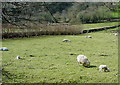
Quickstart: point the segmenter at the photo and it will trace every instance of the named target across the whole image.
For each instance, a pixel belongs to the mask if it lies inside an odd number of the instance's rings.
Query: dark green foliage
[[[56,2],[54,3],[48,3],[48,7],[49,7],[51,12],[55,14],[55,13],[60,12],[58,13],[62,13],[63,10],[66,10],[74,4],[70,2],[71,3],[63,2]]]
[[[81,2],[75,3],[69,2],[53,2],[55,3],[47,2],[38,2],[40,3],[32,2],[34,3],[26,2],[8,2],[10,3],[5,2],[3,3],[2,4],[3,7],[2,12],[3,24],[8,23],[13,24],[11,25],[22,26],[29,26],[31,22],[32,23],[36,25],[40,23],[42,24],[53,23],[70,23],[75,24],[86,23],[90,23],[99,22],[107,18],[111,18],[112,17],[111,12],[112,11],[116,10],[114,9],[119,9],[116,4],[118,3],[112,3],[94,2]]]
[[[20,25],[24,25],[26,26],[30,24],[26,24],[31,22],[34,23],[43,23],[45,21],[53,21],[52,15],[51,17],[48,9],[47,11],[47,9],[45,5],[44,7],[43,3],[35,3],[23,2],[25,3],[15,2],[17,3],[13,2],[15,3],[2,3],[3,7],[2,12],[3,19],[3,23],[7,22],[8,23],[15,25],[22,26]]]

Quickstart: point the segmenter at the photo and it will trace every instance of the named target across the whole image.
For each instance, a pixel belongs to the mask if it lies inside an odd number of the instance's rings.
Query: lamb
[[[79,64],[81,64],[85,67],[89,67],[90,66],[90,62],[86,56],[82,55],[78,55],[77,58],[78,65]]]
[[[68,39],[64,39],[61,41],[66,42],[70,42],[72,41]]]
[[[15,58],[17,59],[21,59],[21,57],[19,55]]]
[[[99,71],[101,72],[105,71],[103,72],[110,72],[110,69],[105,65],[100,65],[99,67]]]

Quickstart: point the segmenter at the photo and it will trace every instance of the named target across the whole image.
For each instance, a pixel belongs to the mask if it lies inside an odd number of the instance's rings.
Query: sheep
[[[72,41],[68,39],[64,39],[61,41],[66,42],[70,42]]]
[[[1,49],[0,47],[0,51],[8,51],[10,50],[6,47],[2,47]]]
[[[113,34],[116,36],[118,36],[118,33]]]
[[[99,67],[99,71],[101,72],[105,71],[103,72],[110,72],[110,69],[105,65],[100,65]]]
[[[77,58],[78,65],[79,64],[81,64],[85,67],[89,67],[90,66],[90,62],[86,56],[82,55],[78,55]]]
[[[118,36],[118,33],[113,33],[113,35]]]
[[[21,59],[21,57],[19,55],[15,58],[17,59]]]
[[[85,36],[85,38],[92,38],[92,36]]]

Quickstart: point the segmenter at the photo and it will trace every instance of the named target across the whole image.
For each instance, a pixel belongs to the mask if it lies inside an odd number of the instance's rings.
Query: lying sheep
[[[105,65],[100,65],[99,67],[99,71],[101,72],[105,71],[103,72],[110,72],[110,69]]]
[[[70,42],[72,41],[68,39],[64,39],[61,41],[66,42]]]
[[[92,36],[85,36],[85,38],[92,38]]]
[[[10,50],[6,47],[2,47],[1,49],[0,47],[0,51],[8,51]]]
[[[82,55],[78,55],[77,58],[77,60],[78,64],[82,64],[83,66],[88,67],[90,66],[90,62],[86,56]]]

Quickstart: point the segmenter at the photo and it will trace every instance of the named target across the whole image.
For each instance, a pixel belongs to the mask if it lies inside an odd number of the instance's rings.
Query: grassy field
[[[117,36],[116,36],[111,33],[107,31],[101,31],[103,32],[98,32],[86,34],[78,35],[60,35],[48,36],[48,35],[37,37],[32,38],[14,39],[3,40],[3,47],[8,47],[10,51],[2,52],[2,63],[4,70],[4,74],[8,75],[7,76],[3,75],[3,82],[16,83],[76,83],[74,82],[81,83],[117,83],[118,81],[118,76],[116,75],[118,72],[118,50],[117,46],[118,46],[117,40],[118,42]],[[76,60],[77,55],[80,55],[78,54],[82,54],[87,56],[91,63],[91,67],[90,68],[86,68],[82,66],[79,66]],[[100,64],[105,64],[109,67],[111,71],[109,72],[99,72],[98,68]],[[71,42],[62,42],[63,39],[69,39],[73,41]],[[24,59],[17,60],[15,56],[19,55]],[[92,36],[94,38],[85,38],[85,36],[89,36],[88,35]],[[31,58],[30,55],[34,55]]]
[[[107,27],[114,26],[120,24],[120,22],[109,22],[107,23],[101,23],[89,24],[82,24],[82,26],[80,25],[74,25],[78,27],[79,27],[79,26],[83,28],[85,30],[90,29],[94,29],[103,27]]]

